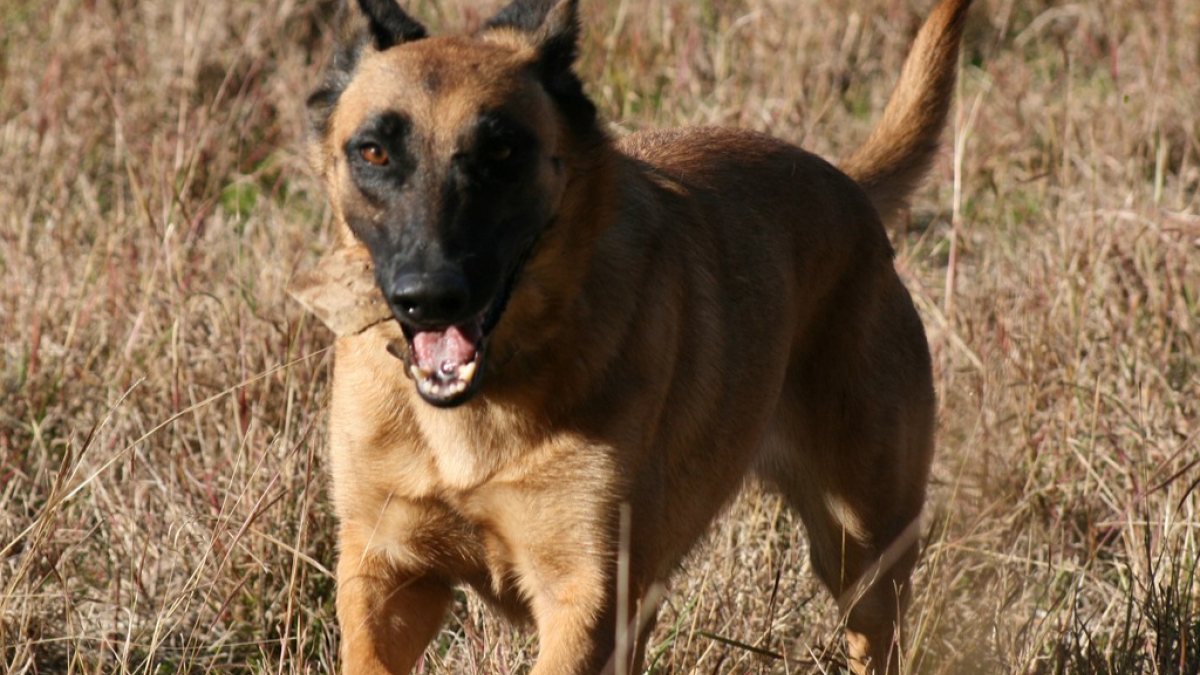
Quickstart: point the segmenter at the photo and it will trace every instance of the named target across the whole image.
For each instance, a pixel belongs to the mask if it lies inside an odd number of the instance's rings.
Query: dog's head
[[[312,135],[310,158],[331,199],[344,246],[365,246],[373,260],[377,283],[408,339],[404,360],[422,398],[437,406],[454,406],[466,401],[478,390],[490,335],[502,317],[525,266],[544,232],[558,218],[568,178],[563,156],[583,140],[602,138],[594,108],[571,69],[577,53],[578,24],[576,0],[517,0],[496,14],[475,36],[427,37],[425,29],[391,0],[358,0],[358,7],[343,7],[343,30],[324,85],[309,98]]]

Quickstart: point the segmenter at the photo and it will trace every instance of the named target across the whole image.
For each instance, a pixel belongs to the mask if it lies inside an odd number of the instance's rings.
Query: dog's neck
[[[548,227],[526,268],[518,291],[492,339],[488,376],[481,395],[494,400],[520,400],[524,406],[535,404],[547,410],[571,408],[588,395],[582,383],[602,381],[601,373],[618,357],[620,344],[635,303],[637,270],[622,267],[633,262],[608,254],[616,239],[628,236],[621,224],[629,220],[618,210],[631,186],[644,179],[634,163],[605,138],[604,143],[566,161],[567,170],[571,172],[555,222]],[[537,334],[518,331],[517,326],[539,325]]]

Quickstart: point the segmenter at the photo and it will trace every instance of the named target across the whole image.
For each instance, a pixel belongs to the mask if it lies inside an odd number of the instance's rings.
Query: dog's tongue
[[[429,371],[449,374],[476,359],[477,346],[483,332],[477,322],[469,325],[451,326],[441,331],[427,330],[416,332],[412,341],[413,355],[418,366]]]

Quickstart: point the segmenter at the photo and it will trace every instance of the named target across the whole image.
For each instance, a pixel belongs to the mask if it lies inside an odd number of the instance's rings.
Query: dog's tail
[[[967,11],[972,0],[943,0],[921,28],[902,70],[899,81],[878,123],[864,144],[841,163],[841,169],[860,184],[869,195],[885,225],[890,225],[907,206],[909,198],[930,167],[939,146],[939,139],[947,118],[953,94],[957,68],[957,57]]]

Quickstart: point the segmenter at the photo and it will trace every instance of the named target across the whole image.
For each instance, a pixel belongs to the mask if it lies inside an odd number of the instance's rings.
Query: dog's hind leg
[[[901,618],[909,597],[909,576],[917,558],[920,502],[895,505],[894,510],[885,505],[895,483],[912,479],[884,466],[854,466],[864,463],[852,453],[838,457],[845,447],[815,454],[794,426],[790,431],[777,427],[771,431],[769,457],[765,457],[759,471],[767,485],[777,488],[799,513],[806,527],[814,570],[839,603],[845,621],[848,652],[852,669],[858,674],[897,674]]]
[[[758,471],[766,483],[777,488],[802,517],[807,530],[813,567],[837,600],[845,618],[849,658],[857,674],[893,675],[899,671],[901,620],[910,595],[909,578],[918,556],[919,520],[933,444],[933,396],[927,372],[887,393],[872,388],[867,396],[843,381],[855,381],[860,372],[830,379],[818,367],[791,374],[768,434],[761,447]]]

